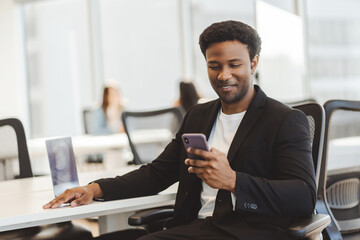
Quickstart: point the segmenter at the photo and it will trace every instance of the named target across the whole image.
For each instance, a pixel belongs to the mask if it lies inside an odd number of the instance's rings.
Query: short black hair
[[[211,25],[205,29],[202,33],[199,38],[199,42],[201,50],[206,59],[206,50],[210,44],[214,43],[218,43],[226,41],[234,41],[236,40],[246,45],[249,52],[250,60],[252,60],[256,55],[260,55],[261,47],[261,39],[258,34],[256,30],[248,25],[239,21],[230,20],[228,21],[218,22]]]

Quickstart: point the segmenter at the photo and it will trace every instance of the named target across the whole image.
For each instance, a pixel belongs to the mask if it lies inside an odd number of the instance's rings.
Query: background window
[[[275,0],[277,1],[233,0],[59,0],[55,1],[28,1],[22,5],[24,15],[26,56],[29,96],[29,107],[32,138],[65,135],[75,135],[84,133],[82,110],[86,107],[96,107],[100,105],[103,83],[109,79],[117,81],[126,104],[126,110],[150,110],[172,106],[178,95],[178,83],[185,77],[193,80],[202,98],[217,98],[208,81],[205,59],[200,50],[198,42],[199,36],[204,29],[212,23],[231,19],[243,21],[257,29],[263,40],[263,48],[258,69],[260,86],[272,97],[284,101],[298,100],[310,97],[322,103],[329,99],[360,99],[360,31],[360,17],[357,12],[360,7],[358,0],[348,0],[340,2],[335,0],[301,1]],[[290,44],[285,46],[281,39]]]
[[[89,44],[86,6],[85,1],[79,0],[63,0],[61,1],[42,1],[30,3],[24,5],[24,15],[26,35],[26,48],[28,72],[29,99],[31,132],[32,137],[54,136],[65,135],[75,135],[81,127],[81,107],[91,100],[92,86],[90,82],[89,53]]]
[[[360,8],[360,2],[355,0],[338,1],[334,0],[319,0],[315,1],[307,1],[306,4],[308,29],[307,27],[309,64],[311,95],[322,103],[330,99],[347,99],[356,100],[360,99],[360,23],[360,15],[357,13]]]
[[[178,9],[176,0],[141,0],[123,1],[115,0],[105,0],[100,2],[101,31],[104,67],[104,79],[112,78],[118,81],[122,94],[126,99],[126,108],[146,110],[154,109],[172,106],[178,95],[178,83],[181,78],[181,62],[179,20]]]
[[[307,99],[305,59],[303,25],[303,21],[301,17],[293,13],[270,4],[260,1],[256,1],[256,26],[262,41],[262,49],[260,55],[260,60],[258,68],[259,76],[259,84],[266,93],[269,96],[285,102],[290,102],[300,100]]]

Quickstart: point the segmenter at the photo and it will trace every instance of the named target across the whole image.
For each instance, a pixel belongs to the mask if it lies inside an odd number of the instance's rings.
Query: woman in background
[[[124,131],[121,119],[121,115],[123,111],[123,106],[118,88],[115,84],[107,84],[103,90],[103,96],[102,103],[100,108],[94,111],[91,123],[91,127],[90,132],[92,134],[111,134],[115,133],[124,132]]]
[[[180,106],[186,111],[191,107],[196,104],[197,104],[200,98],[197,92],[193,83],[191,82],[187,82],[181,81],[179,86],[180,92],[180,96],[179,100],[175,103],[176,106]]]

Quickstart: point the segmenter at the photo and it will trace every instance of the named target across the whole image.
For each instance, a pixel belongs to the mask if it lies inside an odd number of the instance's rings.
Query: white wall
[[[267,95],[286,102],[301,100],[306,98],[305,82],[306,78],[304,50],[304,43],[302,18],[290,12],[261,1],[256,1],[256,17],[257,29],[261,38],[262,42],[259,65],[258,69],[260,76],[260,85]]]
[[[28,68],[29,75],[28,80],[30,119],[32,133],[31,137],[70,136],[77,135],[83,133],[82,116],[82,110],[84,106],[88,106],[92,101],[93,84],[92,80],[89,53],[90,53],[87,10],[87,5],[85,0],[78,1],[41,1],[29,3],[24,6],[24,12],[26,35],[26,48]]]
[[[171,107],[178,96],[178,83],[181,79],[183,73],[181,71],[181,49],[179,25],[179,15],[178,2],[174,0],[158,0],[154,1],[144,0],[122,1],[114,0],[100,1],[101,30],[101,34],[104,65],[104,79],[112,78],[118,81],[122,96],[127,99],[126,108],[133,110],[150,110]]]
[[[26,131],[28,131],[28,119],[27,96],[26,98],[27,91],[25,77],[25,70],[21,55],[23,53],[22,48],[21,36],[22,32],[18,26],[21,26],[20,22],[20,17],[18,5],[12,0],[1,0],[0,3],[0,119],[11,117],[17,117],[22,121],[25,127]]]

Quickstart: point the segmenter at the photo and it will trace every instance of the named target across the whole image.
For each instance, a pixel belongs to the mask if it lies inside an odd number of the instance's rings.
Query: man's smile
[[[227,84],[217,84],[217,86],[221,91],[226,92],[230,92],[231,90],[237,86],[237,84],[231,84],[225,83]]]

